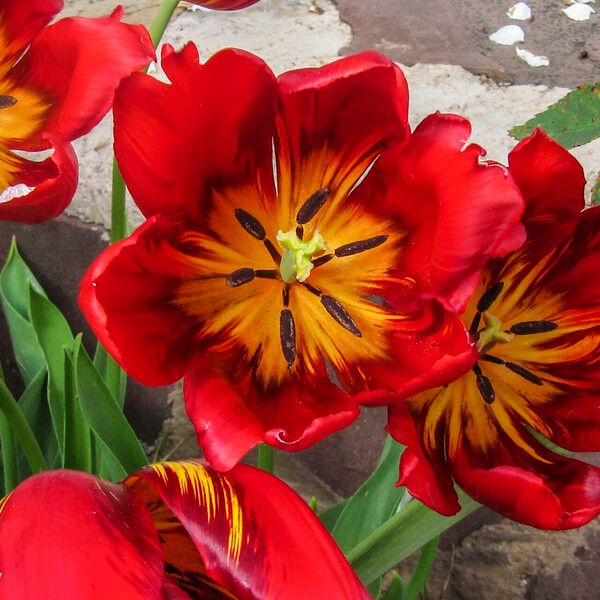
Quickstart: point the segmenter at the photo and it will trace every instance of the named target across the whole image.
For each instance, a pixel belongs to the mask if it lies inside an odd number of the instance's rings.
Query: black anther
[[[327,200],[330,192],[328,188],[323,188],[311,195],[303,204],[298,211],[296,218],[297,223],[303,225],[309,222],[317,213]]]

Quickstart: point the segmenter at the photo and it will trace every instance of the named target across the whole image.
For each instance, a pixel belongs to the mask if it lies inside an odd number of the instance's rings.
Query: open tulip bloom
[[[438,343],[439,332],[460,324],[453,308],[472,291],[485,260],[516,248],[523,238],[521,225],[522,197],[505,168],[481,161],[482,149],[465,145],[470,129],[467,121],[455,116],[433,115],[411,134],[407,124],[408,92],[402,72],[387,58],[372,52],[349,57],[321,68],[292,71],[277,78],[260,59],[239,50],[224,50],[202,65],[194,45],[189,44],[179,53],[166,46],[161,61],[170,83],[162,83],[145,74],[135,74],[120,86],[114,105],[116,154],[127,185],[148,220],[129,237],[101,254],[83,280],[79,302],[99,339],[128,373],[146,385],[165,385],[185,376],[186,407],[209,462],[218,469],[231,468],[249,448],[262,441],[285,450],[300,450],[355,420],[360,402],[380,403],[449,378],[473,357],[468,335],[449,346]],[[382,181],[393,173],[399,185],[381,198]]]
[[[520,249],[501,260],[490,260],[462,315],[463,332],[468,332],[475,346],[472,360],[459,378],[417,395],[390,409],[389,432],[408,447],[402,457],[400,483],[431,508],[448,515],[459,511],[453,480],[478,501],[515,520],[544,529],[564,529],[581,526],[600,514],[600,468],[555,452],[556,447],[577,452],[600,451],[600,285],[597,272],[600,259],[600,208],[596,207],[582,211],[585,180],[577,160],[540,130],[519,144],[509,155],[509,170],[522,191],[526,204],[523,220],[528,239]]]
[[[125,76],[149,63],[155,54],[148,34],[142,26],[120,23],[123,9],[119,8],[109,18],[67,18],[46,26],[63,7],[63,0],[3,0],[0,7],[0,121],[2,128],[0,143],[0,219],[36,223],[55,217],[63,211],[74,195],[78,180],[76,156],[68,142],[88,132],[110,109],[116,87]],[[51,157],[37,163],[13,151],[38,151],[53,149]]]
[[[242,464],[224,475],[193,461],[156,463],[128,477],[122,484],[114,484],[85,473],[67,470],[46,472],[27,479],[0,503],[0,597],[13,600],[81,598],[88,600],[122,599],[133,600],[182,600],[196,598],[251,600],[308,600],[338,598],[346,600],[366,600],[370,598],[338,547],[306,503],[281,481],[262,471]]]

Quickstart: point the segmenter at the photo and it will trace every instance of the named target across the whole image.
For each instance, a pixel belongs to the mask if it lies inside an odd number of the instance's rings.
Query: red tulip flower
[[[202,65],[192,44],[177,53],[167,46],[162,60],[170,85],[138,73],[120,87],[115,102],[115,147],[121,170],[135,200],[148,219],[132,236],[104,251],[82,281],[80,303],[98,338],[128,373],[146,385],[167,385],[185,375],[186,407],[208,460],[218,469],[228,469],[259,441],[294,452],[351,423],[359,413],[358,402],[385,403],[394,394],[448,373],[473,357],[468,337],[452,348],[454,359],[438,362],[427,343],[406,347],[406,333],[419,329],[431,336],[455,314],[447,308],[476,283],[476,274],[487,258],[512,249],[520,240],[521,195],[504,168],[480,162],[481,148],[464,148],[469,129],[460,118],[437,115],[426,121],[411,137],[407,123],[408,90],[401,70],[385,57],[371,52],[346,58],[321,68],[290,71],[277,79],[260,59],[239,50],[224,50]],[[391,173],[376,167],[385,153],[398,145],[405,170],[397,175],[397,161]],[[374,201],[385,179],[395,175],[402,192]],[[435,252],[421,253],[431,235],[441,241]],[[428,273],[422,278],[414,267],[423,260]]]
[[[214,10],[230,11],[245,8],[259,1],[257,0],[187,0],[190,4],[194,4],[206,8]]]
[[[389,432],[408,447],[402,456],[400,483],[431,508],[449,516],[459,510],[453,481],[478,501],[515,520],[543,529],[567,529],[585,524],[600,513],[600,468],[556,452],[556,446],[573,452],[600,451],[600,281],[598,277],[600,258],[600,208],[583,209],[584,180],[580,164],[565,150],[539,130],[519,144],[509,155],[510,171],[525,196],[526,208],[523,220],[528,239],[521,248],[504,259],[490,261],[462,316],[463,332],[469,332],[478,353],[460,377],[416,396],[390,410]]]
[[[46,26],[63,7],[63,0],[4,0],[0,8],[0,122],[2,126],[0,137],[0,220],[36,223],[55,217],[63,211],[73,197],[77,184],[77,159],[68,142],[88,132],[110,110],[115,90],[121,80],[132,72],[148,64],[154,55],[150,38],[142,26],[121,24],[122,8],[116,9],[111,17],[95,19],[67,18]],[[53,155],[40,162],[31,161],[12,151],[37,151],[53,149]]]
[[[114,484],[85,473],[65,470],[40,473],[20,484],[0,505],[0,597],[15,600],[61,600],[65,598],[148,600],[181,600],[197,598],[252,600],[316,600],[323,599],[366,600],[370,597],[331,537],[302,499],[278,479],[256,468],[240,465],[224,476],[194,461],[156,463],[130,476],[121,484]]]

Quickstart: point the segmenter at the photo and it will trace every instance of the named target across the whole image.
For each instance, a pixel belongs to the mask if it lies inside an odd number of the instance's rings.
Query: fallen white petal
[[[577,2],[562,10],[563,13],[569,18],[575,21],[582,21],[589,20],[591,14],[595,12],[593,8],[581,2]]]
[[[595,0],[570,0],[571,5],[572,4],[579,3],[587,4],[591,3],[595,3]]]
[[[503,45],[512,45],[519,42],[523,42],[525,38],[522,28],[517,25],[508,25],[501,28],[489,36],[489,39],[494,42]]]
[[[7,202],[16,198],[24,197],[32,192],[36,188],[33,188],[21,183],[14,186],[10,186],[5,189],[0,195],[0,203]]]
[[[516,52],[519,57],[529,65],[533,67],[549,66],[549,59],[545,56],[541,56],[535,55],[529,51],[516,46]]]
[[[529,20],[532,16],[532,12],[530,8],[526,3],[522,2],[518,2],[508,10],[507,15],[510,18],[516,20]]]

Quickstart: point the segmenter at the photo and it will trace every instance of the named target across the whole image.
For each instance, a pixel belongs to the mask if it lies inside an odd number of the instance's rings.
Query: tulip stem
[[[258,454],[257,467],[269,473],[274,474],[274,449],[270,446],[264,443],[261,443],[258,448]]]
[[[172,16],[179,3],[179,0],[163,0],[160,5],[149,29],[153,45],[157,47]]]
[[[412,501],[403,509],[395,514],[346,554],[348,560],[361,580],[367,585],[384,574],[398,563],[429,543],[435,537],[479,507],[477,503],[461,491],[457,489],[462,510],[456,515],[449,517],[443,517],[428,509],[418,501]],[[433,549],[433,544],[426,549],[426,554]]]

